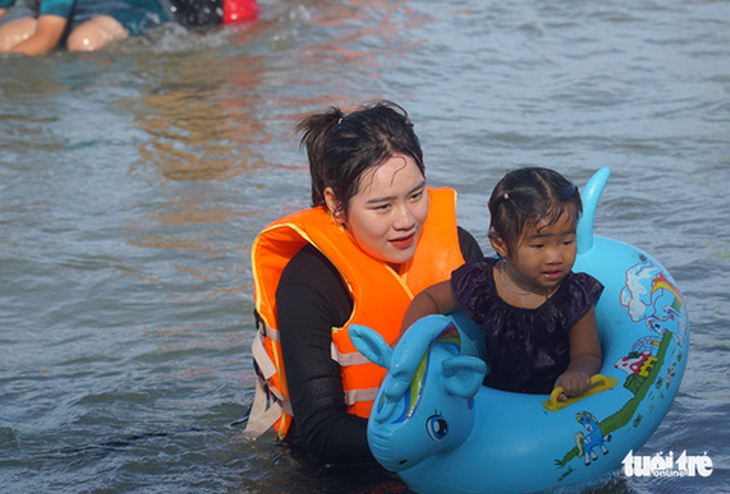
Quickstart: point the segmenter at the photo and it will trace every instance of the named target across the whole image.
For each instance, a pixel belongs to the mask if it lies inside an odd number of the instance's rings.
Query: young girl
[[[509,173],[496,185],[489,202],[491,222],[488,238],[499,258],[488,257],[468,263],[452,272],[451,280],[433,285],[414,298],[404,317],[402,331],[427,314],[448,313],[460,307],[485,331],[490,372],[485,379],[485,385],[508,391],[530,393],[550,393],[554,387],[564,387],[559,400],[582,394],[591,386],[590,377],[601,368],[602,356],[596,325],[594,306],[604,287],[588,274],[571,272],[576,258],[576,226],[582,207],[578,189],[557,172],[542,168],[524,168]]]

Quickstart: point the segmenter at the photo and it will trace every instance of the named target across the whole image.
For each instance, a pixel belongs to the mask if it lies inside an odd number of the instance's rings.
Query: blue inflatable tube
[[[589,394],[558,404],[556,396],[519,394],[496,390],[481,385],[488,366],[478,354],[482,345],[479,328],[463,313],[441,316],[429,316],[416,322],[392,351],[377,333],[359,325],[349,331],[357,349],[372,361],[388,370],[377,396],[368,424],[368,441],[374,456],[386,469],[398,473],[410,488],[420,493],[511,493],[591,487],[616,470],[629,452],[638,449],[658,427],[676,395],[688,359],[689,325],[683,299],[671,275],[651,256],[628,244],[593,235],[593,222],[597,204],[610,173],[606,167],[595,174],[583,190],[584,214],[578,225],[578,257],[574,270],[586,272],[600,280],[606,287],[595,309],[604,358],[602,370]]]

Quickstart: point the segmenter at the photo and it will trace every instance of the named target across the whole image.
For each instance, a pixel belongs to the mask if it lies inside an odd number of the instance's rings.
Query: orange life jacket
[[[247,428],[248,433],[258,436],[273,425],[279,437],[284,437],[290,425],[292,416],[281,353],[277,320],[276,291],[282,271],[294,255],[308,242],[320,250],[337,269],[345,282],[353,300],[353,312],[343,327],[333,327],[331,356],[340,365],[348,412],[363,417],[368,417],[377,391],[386,371],[371,363],[353,347],[347,330],[350,324],[360,324],[378,331],[389,345],[398,336],[403,316],[413,296],[432,284],[449,279],[451,272],[464,262],[458,242],[454,191],[447,188],[429,189],[429,211],[413,257],[398,274],[391,267],[361,250],[342,226],[322,207],[305,210],[271,223],[256,237],[252,249],[254,296],[259,330],[251,347],[259,376],[256,393]]]

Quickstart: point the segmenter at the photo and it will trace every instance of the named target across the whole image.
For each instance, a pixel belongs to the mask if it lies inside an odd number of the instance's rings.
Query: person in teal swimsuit
[[[158,0],[25,0],[36,15],[9,21],[0,27],[0,52],[19,53],[32,56],[45,54],[60,45],[65,45],[69,51],[95,51],[132,35],[138,35],[153,26],[167,21],[168,17]],[[17,0],[0,0],[0,20],[8,10]]]

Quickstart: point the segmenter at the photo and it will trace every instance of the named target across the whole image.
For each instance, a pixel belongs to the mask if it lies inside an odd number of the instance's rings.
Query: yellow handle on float
[[[571,405],[583,399],[613,388],[618,385],[618,379],[614,377],[607,377],[600,374],[597,374],[591,377],[591,388],[582,395],[574,397],[569,397],[565,402],[558,402],[559,395],[565,391],[563,387],[558,387],[553,390],[549,399],[542,404],[548,411],[558,411]]]

